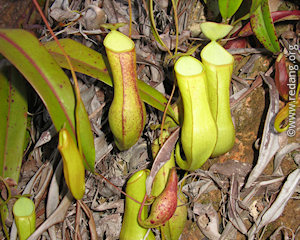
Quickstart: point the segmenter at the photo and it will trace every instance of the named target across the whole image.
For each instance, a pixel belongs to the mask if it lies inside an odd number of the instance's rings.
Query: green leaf
[[[162,94],[154,88],[142,81],[138,79],[137,83],[138,85],[139,91],[141,98],[144,102],[161,111],[164,112],[165,108],[166,105],[168,101],[167,100],[164,96],[163,94]],[[175,116],[175,114],[172,108],[170,107],[169,106],[167,113],[173,120],[178,123],[178,121]]]
[[[256,9],[250,20],[253,31],[255,34],[258,40],[263,44],[265,48],[274,53],[279,52],[280,48],[278,40],[276,34],[275,28],[273,24],[269,9],[268,0],[264,0],[261,2],[261,6]]]
[[[233,16],[240,6],[243,0],[234,0],[236,1],[228,0],[220,0],[218,1],[219,5],[220,12],[222,16],[225,20]]]
[[[69,39],[62,39],[58,40],[66,53],[70,58],[73,67],[76,72],[80,72],[93,77],[100,80],[106,84],[112,87],[112,81],[110,77],[109,73],[104,60],[101,54],[73,40]],[[44,46],[56,61],[59,65],[59,66],[63,68],[70,69],[70,68],[63,54],[55,41],[51,41],[44,44]]]
[[[15,68],[7,67],[0,72],[0,143],[0,173],[1,177],[6,178],[8,177],[13,179],[18,184],[19,177],[23,156],[23,149],[25,138],[27,122],[27,103],[26,88],[24,82],[25,81]]]
[[[113,86],[113,84],[108,71],[107,66],[109,66],[108,61],[99,53],[73,40],[69,39],[63,39],[59,40],[65,51],[69,55],[70,59],[75,71],[88,75],[97,79],[101,81],[110,86]],[[162,93],[161,93],[147,84],[140,80],[138,80],[138,85],[141,98],[144,102],[163,112],[167,103],[167,100]],[[61,67],[68,69],[70,69],[61,51],[53,40],[52,42],[45,43],[45,47]],[[170,106],[168,110],[168,115],[178,122],[175,116],[174,112]]]
[[[68,78],[53,58],[33,35],[26,31],[18,29],[0,29],[0,53],[8,59],[23,75],[33,87],[42,99],[46,107],[57,130],[60,130],[64,125],[71,133],[75,141],[75,98],[72,86]],[[85,141],[81,140],[83,152],[86,161],[85,165],[90,170],[94,170],[95,155],[95,151],[92,132],[89,122],[88,116],[83,106],[81,106],[80,113],[80,119],[82,128],[80,130],[80,135]]]
[[[252,2],[250,10],[250,14],[254,12],[256,9],[257,11],[258,6],[259,8],[263,0],[252,0]]]

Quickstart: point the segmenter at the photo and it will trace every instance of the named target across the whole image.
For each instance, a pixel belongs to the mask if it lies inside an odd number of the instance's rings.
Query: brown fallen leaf
[[[179,135],[180,127],[176,128],[165,142],[159,151],[156,157],[152,166],[151,171],[146,181],[146,192],[149,197],[151,195],[152,185],[154,180],[157,173],[166,162],[170,159],[171,155],[171,154],[178,139]]]

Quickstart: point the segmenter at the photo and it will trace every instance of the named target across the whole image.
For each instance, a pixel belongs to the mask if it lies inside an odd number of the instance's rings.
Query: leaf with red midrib
[[[54,125],[57,130],[60,130],[64,125],[72,135],[75,141],[75,97],[70,80],[47,51],[32,34],[24,30],[18,29],[0,29],[0,53],[10,61],[22,74],[33,87],[44,103],[50,115]],[[80,105],[79,113],[81,126],[80,131],[83,153],[86,160],[85,165],[88,169],[93,171],[95,159],[95,151],[92,132],[91,133],[89,118],[83,105]]]

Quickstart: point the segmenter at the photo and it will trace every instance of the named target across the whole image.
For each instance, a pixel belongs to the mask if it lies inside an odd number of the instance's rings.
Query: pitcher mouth
[[[234,60],[233,56],[227,51],[218,43],[215,41],[213,41],[204,47],[201,53],[201,56],[202,60],[211,64],[220,66],[221,65],[225,65],[232,64]]]
[[[123,34],[115,30],[112,30],[105,38],[103,43],[105,47],[114,52],[120,53],[123,52],[131,51],[135,47],[134,43],[130,38]]]
[[[185,76],[193,76],[201,74],[203,71],[203,67],[202,63],[198,60],[192,57],[188,56],[184,56],[180,58],[179,58],[175,64],[176,73]]]

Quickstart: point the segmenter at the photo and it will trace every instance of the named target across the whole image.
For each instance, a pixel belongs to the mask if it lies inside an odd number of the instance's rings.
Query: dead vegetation
[[[296,135],[292,138],[287,136],[285,132],[279,134],[274,131],[273,122],[276,115],[283,105],[273,81],[275,57],[263,48],[253,36],[248,38],[244,47],[228,49],[236,59],[231,88],[231,106],[236,132],[235,145],[231,151],[220,157],[208,160],[202,168],[186,175],[179,171],[183,192],[188,198],[188,221],[181,239],[290,239],[299,239],[300,207],[299,193],[300,165],[300,118],[297,116]],[[109,182],[98,176],[91,173],[86,174],[86,192],[82,200],[75,202],[67,193],[67,187],[63,183],[62,168],[57,148],[57,134],[45,109],[37,96],[35,107],[30,110],[33,117],[30,131],[32,140],[30,151],[26,155],[22,168],[18,192],[32,194],[37,208],[37,237],[41,233],[41,239],[118,239],[122,223],[122,215],[124,211],[124,196],[110,183],[123,190],[130,175],[138,170],[151,167],[153,162],[149,149],[150,143],[160,135],[157,126],[161,123],[162,113],[147,105],[147,123],[142,137],[137,144],[127,151],[119,152],[115,146],[107,121],[108,109],[112,99],[112,89],[92,78],[82,74],[78,74],[82,99],[88,112],[95,138],[96,156],[96,171],[104,176]],[[129,23],[128,1],[124,0],[102,1],[77,0],[71,1],[46,1],[44,12],[58,38],[72,38],[105,55],[102,42],[108,30],[99,26],[103,23]],[[138,78],[169,96],[174,80],[172,73],[173,63],[169,58],[168,52],[154,39],[151,29],[145,0],[132,1],[132,22],[131,37],[136,45]],[[177,1],[179,40],[178,51],[184,53],[199,43],[201,47],[192,54],[199,59],[199,51],[207,42],[201,33],[199,24],[207,20],[216,21],[220,20],[212,7],[205,7],[200,0]],[[175,34],[174,17],[170,1],[161,0],[154,3],[154,16],[160,36],[170,50],[174,52],[176,39]],[[288,46],[299,44],[299,21],[286,21],[275,26],[284,53],[288,53]],[[35,32],[43,43],[52,39],[39,17],[35,16],[34,24],[28,20],[24,28]],[[270,0],[270,6],[273,12],[279,9],[293,10],[298,7],[292,2]],[[118,29],[125,34],[129,35],[129,24]],[[20,1],[9,1],[10,7],[18,4],[25,8]],[[11,227],[11,239],[16,239],[16,229]],[[12,218],[8,218],[7,225],[12,226]],[[29,15],[34,17],[32,5]],[[223,39],[224,45],[229,39]],[[179,97],[176,91],[174,99]],[[298,107],[296,116],[300,114]],[[157,231],[157,239],[161,239]],[[33,236],[29,239],[37,239]]]

